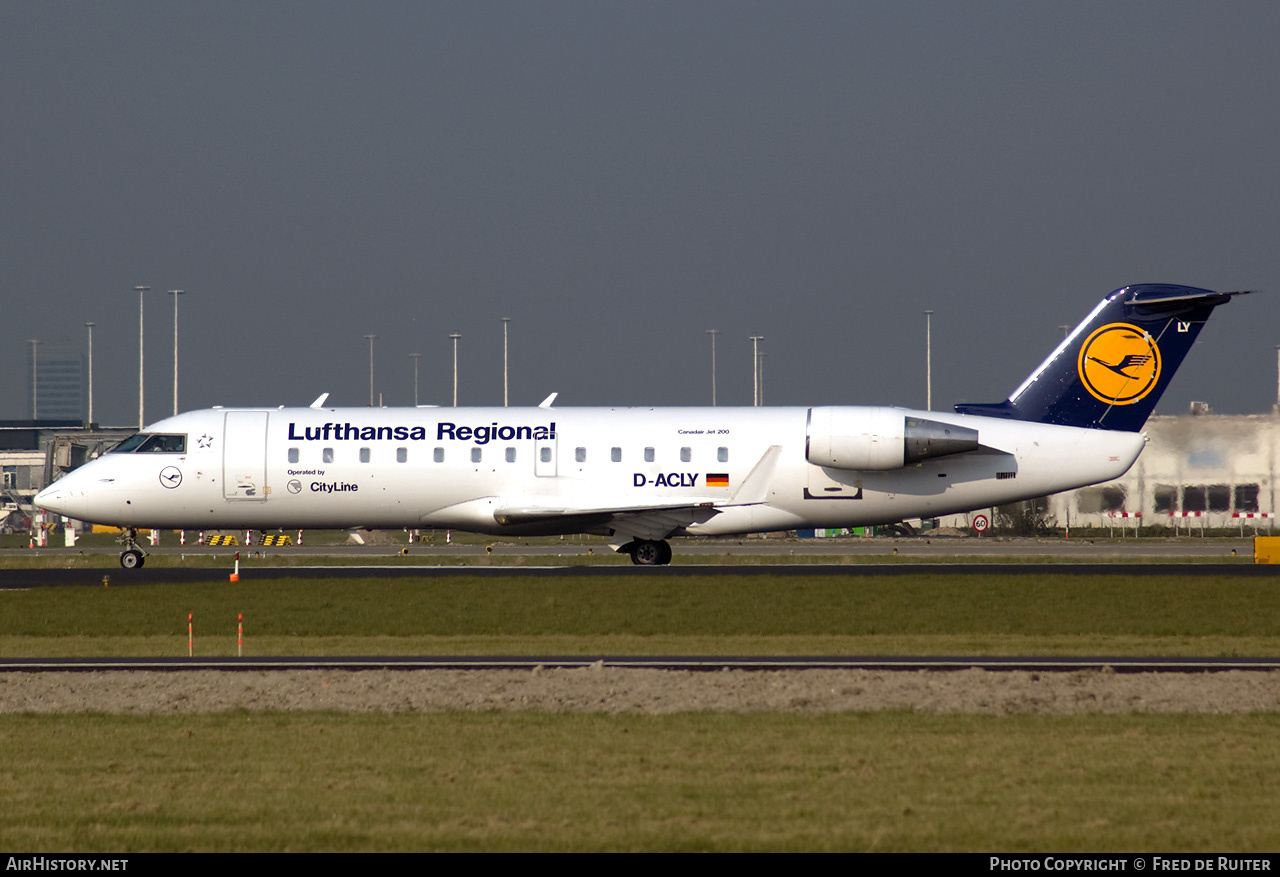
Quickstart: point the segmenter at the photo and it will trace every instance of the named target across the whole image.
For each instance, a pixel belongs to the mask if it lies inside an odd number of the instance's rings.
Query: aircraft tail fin
[[[1144,284],[1125,287],[1107,296],[1003,403],[955,405],[956,413],[1000,417],[1063,425],[1134,432],[1140,430],[1215,307],[1244,292],[1220,292],[1170,284]]]

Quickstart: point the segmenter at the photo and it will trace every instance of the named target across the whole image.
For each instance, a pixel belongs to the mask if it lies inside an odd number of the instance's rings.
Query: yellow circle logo
[[[1078,372],[1085,387],[1094,397],[1109,404],[1124,405],[1135,403],[1145,397],[1154,387],[1159,379],[1161,368],[1160,352],[1154,338],[1148,333],[1130,324],[1112,323],[1095,330],[1086,340],[1079,351]]]

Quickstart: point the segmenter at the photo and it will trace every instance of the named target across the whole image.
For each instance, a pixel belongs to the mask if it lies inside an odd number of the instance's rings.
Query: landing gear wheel
[[[120,557],[120,564],[125,569],[141,568],[144,564],[145,552],[139,548],[137,540],[137,529],[132,527],[124,529],[116,541],[125,548]]]
[[[636,540],[630,547],[630,553],[633,564],[647,566],[666,565],[670,563],[672,558],[672,551],[667,541],[647,540]]]

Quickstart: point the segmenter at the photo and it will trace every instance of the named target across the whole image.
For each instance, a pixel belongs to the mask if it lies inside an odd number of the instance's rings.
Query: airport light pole
[[[139,428],[140,432],[144,427],[144,335],[143,331],[144,321],[144,294],[152,288],[148,286],[134,286],[139,295]]]
[[[757,408],[760,404],[759,369],[759,357],[758,344],[765,336],[754,335],[749,337],[753,344],[753,406]]]
[[[926,317],[926,411],[932,411],[931,402],[932,393],[931,378],[931,318],[934,312],[933,310],[926,310],[923,312]]]
[[[767,353],[760,353],[758,369],[759,373],[759,404],[764,407],[764,364]]]
[[[185,292],[180,289],[168,290],[168,294],[173,295],[174,309],[173,329],[174,333],[173,360],[173,415],[178,415],[178,297]]]
[[[88,332],[88,409],[87,424],[93,424],[93,329],[96,324],[93,322],[85,322]]]
[[[711,376],[712,406],[716,408],[716,335],[718,335],[720,330],[716,329],[709,329],[705,331],[711,338]]]
[[[419,361],[422,355],[416,352],[408,355],[413,360],[414,366],[414,404],[416,408],[419,404],[419,383],[418,379],[419,375]]]
[[[369,341],[369,407],[374,407],[374,347],[373,342],[378,336],[371,334],[367,334],[362,336]]]
[[[28,342],[31,346],[32,364],[32,421],[38,420],[38,359],[37,348],[41,341],[37,339],[29,339]]]
[[[458,340],[462,336],[456,332],[447,336],[452,339],[453,351],[453,407],[457,408],[458,400],[458,395],[457,391],[458,381],[458,361],[457,356],[458,344]]]
[[[503,365],[504,387],[504,407],[508,407],[508,329],[510,317],[502,317],[503,327]]]

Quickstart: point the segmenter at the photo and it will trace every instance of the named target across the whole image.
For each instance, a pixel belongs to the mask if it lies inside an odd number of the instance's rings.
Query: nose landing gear
[[[125,528],[117,540],[125,549],[120,556],[120,564],[125,569],[134,569],[143,567],[146,555],[137,542],[137,528]]]

